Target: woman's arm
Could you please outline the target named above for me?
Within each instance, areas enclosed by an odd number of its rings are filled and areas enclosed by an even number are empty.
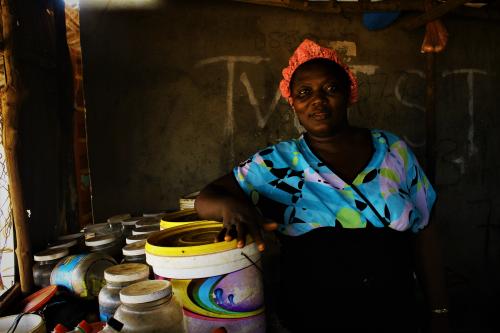
[[[238,247],[244,247],[246,235],[250,233],[257,245],[260,251],[264,251],[264,242],[261,233],[262,226],[266,230],[273,230],[277,228],[277,223],[268,223],[249,200],[243,191],[237,183],[232,173],[229,173],[206,186],[200,193],[195,202],[195,208],[199,216],[204,219],[211,219],[223,222],[224,228],[219,235],[218,240],[223,240],[230,241],[236,237],[238,241]]]
[[[445,275],[441,249],[437,230],[435,224],[431,221],[428,226],[421,231],[417,236],[415,245],[417,276],[422,287],[425,295],[430,312],[430,332],[449,332],[448,308],[448,302],[445,279]]]

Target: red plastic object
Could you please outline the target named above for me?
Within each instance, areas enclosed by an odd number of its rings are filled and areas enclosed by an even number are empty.
[[[76,326],[85,332],[86,333],[92,333],[93,331],[93,329],[91,325],[84,320],[83,320]]]
[[[43,307],[55,294],[57,291],[57,285],[51,285],[44,288],[32,294],[24,299],[21,304],[23,308],[22,312],[27,313],[36,311]]]
[[[53,332],[56,333],[65,333],[69,331],[65,326],[61,324],[58,324],[54,327]]]

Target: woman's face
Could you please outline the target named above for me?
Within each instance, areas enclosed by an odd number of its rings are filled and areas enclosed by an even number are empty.
[[[346,87],[342,85],[338,77],[330,69],[323,65],[319,64],[305,64],[297,69],[294,75],[291,92],[293,100],[293,106],[300,122],[310,135],[321,137],[330,136],[334,134],[339,130],[347,126],[347,109],[348,97],[346,91]]]

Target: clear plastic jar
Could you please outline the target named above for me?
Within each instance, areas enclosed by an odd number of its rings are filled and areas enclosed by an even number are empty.
[[[34,282],[35,286],[42,288],[46,287],[50,285],[50,276],[53,269],[61,259],[67,256],[69,252],[67,248],[56,248],[54,249],[48,249],[40,252],[34,255],[34,259],[35,263],[33,266],[33,274]]]
[[[138,263],[127,263],[109,267],[104,272],[104,277],[106,281],[106,285],[101,290],[98,297],[99,303],[100,320],[106,322],[115,312],[121,303],[119,295],[120,290],[125,287],[136,282],[147,280],[150,272],[149,266]]]
[[[182,307],[172,292],[172,286],[170,282],[165,280],[150,280],[136,283],[124,288],[120,292],[120,296],[121,304],[114,314],[114,318],[124,325],[121,332],[128,333],[186,333],[183,316]]]
[[[96,252],[106,254],[112,257],[117,261],[120,262],[122,257],[122,245],[120,239],[118,239],[112,234],[105,235],[95,236],[86,240],[85,243],[88,248],[89,252]]]

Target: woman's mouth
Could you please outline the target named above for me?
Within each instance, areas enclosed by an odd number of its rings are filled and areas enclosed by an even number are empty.
[[[311,114],[310,117],[311,118],[315,120],[323,120],[327,119],[332,115],[328,112],[315,112]]]

